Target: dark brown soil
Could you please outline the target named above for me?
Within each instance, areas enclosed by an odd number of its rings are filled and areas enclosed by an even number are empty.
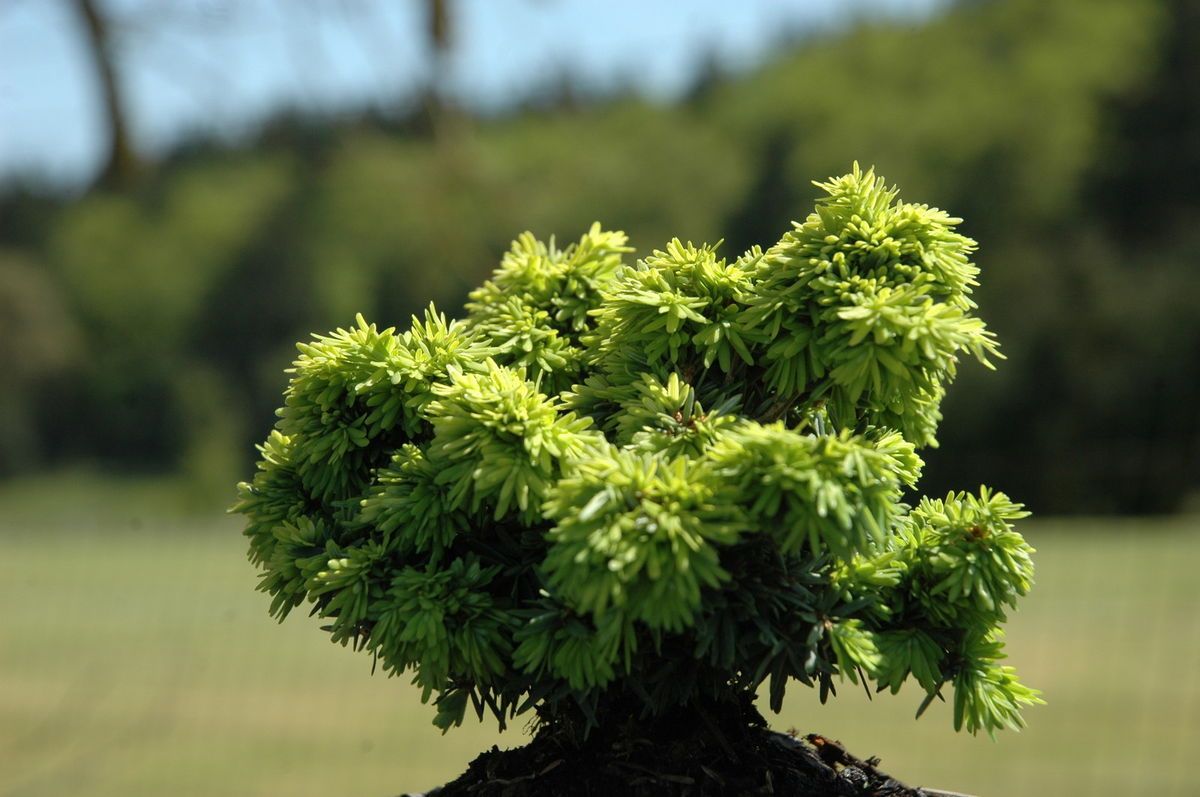
[[[428,793],[429,797],[552,797],[631,795],[785,795],[800,797],[931,797],[940,793],[909,788],[877,769],[878,759],[859,760],[838,743],[815,735],[804,737],[770,731],[753,707],[741,707],[723,712],[684,712],[652,722],[630,722],[607,733],[594,730],[582,744],[566,742],[566,734],[543,728],[528,745],[508,751],[494,747],[476,758],[458,779]]]

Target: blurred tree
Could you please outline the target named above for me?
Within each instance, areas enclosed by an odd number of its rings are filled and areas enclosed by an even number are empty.
[[[447,6],[447,0],[425,0],[427,11],[428,36],[431,43],[435,64],[435,91],[440,92],[444,87],[444,75],[448,67],[447,63],[450,51],[451,40],[450,31],[450,16]]]
[[[19,194],[0,200],[0,236],[24,261],[44,270],[42,280],[90,348],[68,385],[50,395],[20,394],[42,461],[81,455],[157,468],[175,465],[181,442],[164,439],[186,417],[203,417],[186,392],[228,397],[229,411],[250,416],[222,427],[225,440],[268,420],[291,342],[309,329],[343,325],[355,310],[399,324],[431,298],[450,308],[490,269],[515,228],[547,236],[584,227],[594,218],[624,230],[642,251],[672,233],[694,240],[726,239],[725,252],[734,252],[785,224],[813,194],[808,176],[835,173],[856,157],[876,165],[939,205],[960,208],[983,247],[980,305],[1004,341],[1009,363],[991,380],[965,375],[947,402],[941,451],[925,476],[933,492],[961,483],[1003,482],[1041,511],[1165,511],[1180,505],[1200,474],[1200,319],[1191,309],[1198,285],[1200,121],[1197,6],[1184,0],[1013,0],[958,6],[924,24],[873,23],[790,50],[751,76],[716,80],[690,101],[668,107],[621,96],[600,101],[576,91],[568,113],[549,99],[476,124],[449,149],[430,142],[428,118],[373,115],[338,122],[301,113],[279,116],[241,151],[201,140],[172,156],[134,192],[96,192],[66,207]],[[196,454],[189,462],[218,462],[221,457]]]
[[[429,48],[431,77],[424,93],[423,103],[435,141],[444,142],[452,135],[460,120],[455,110],[449,89],[451,58],[451,13],[448,0],[421,0],[424,6],[425,18],[425,36]]]
[[[101,184],[111,187],[128,187],[140,171],[140,162],[131,140],[126,113],[126,104],[119,75],[112,30],[108,19],[95,0],[71,0],[83,24],[85,37],[100,87],[108,137],[108,148],[99,178]]]
[[[44,453],[39,443],[36,409],[47,385],[71,369],[78,367],[82,347],[78,328],[56,286],[41,265],[22,253],[0,249],[0,362],[3,366],[5,389],[0,392],[0,475],[16,474],[40,463]]]
[[[724,223],[725,242],[730,252],[743,252],[756,242],[768,239],[770,231],[784,228],[794,215],[794,208],[799,204],[798,186],[788,178],[788,160],[792,153],[791,141],[795,132],[780,128],[766,138],[758,155],[757,170],[753,181],[742,202]]]
[[[1108,130],[1109,156],[1097,160],[1093,169],[1093,185],[1104,223],[1120,231],[1122,236],[1138,242],[1150,241],[1174,225],[1191,223],[1200,212],[1200,193],[1196,188],[1196,175],[1200,174],[1200,4],[1194,0],[1166,0],[1163,5],[1163,33],[1156,57],[1157,65],[1152,78],[1111,101]],[[1129,203],[1130,196],[1140,197],[1140,202]]]

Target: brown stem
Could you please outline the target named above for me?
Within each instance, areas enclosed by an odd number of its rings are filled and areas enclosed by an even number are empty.
[[[95,0],[75,0],[75,7],[85,24],[86,36],[102,91],[105,115],[110,134],[109,151],[99,179],[100,184],[121,187],[131,184],[140,168],[140,164],[132,145],[122,98],[122,91],[116,68],[114,51],[109,23],[97,6]]]

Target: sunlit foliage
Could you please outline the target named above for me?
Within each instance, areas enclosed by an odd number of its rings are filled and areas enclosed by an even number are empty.
[[[545,722],[575,711],[595,724],[617,697],[635,696],[648,711],[742,694],[768,682],[776,710],[791,678],[830,694],[842,678],[896,691],[911,677],[928,699],[953,684],[956,727],[990,732],[1022,724],[1019,708],[1039,699],[1004,666],[1000,624],[1032,582],[1031,549],[1011,525],[1026,514],[1003,494],[988,490],[905,504],[923,465],[916,449],[934,444],[941,398],[963,359],[998,357],[996,340],[973,312],[974,242],[955,231],[958,220],[935,208],[902,202],[881,178],[857,168],[820,185],[828,196],[775,245],[727,260],[718,247],[673,241],[642,260],[628,261],[624,235],[595,227],[566,250],[522,235],[487,284],[472,294],[465,320],[449,322],[432,308],[403,334],[365,322],[304,342],[255,479],[239,487],[251,554],[277,618],[308,601],[335,641],[369,651],[388,673],[411,672],[444,729],[461,722],[469,704],[504,721],[530,708]]]

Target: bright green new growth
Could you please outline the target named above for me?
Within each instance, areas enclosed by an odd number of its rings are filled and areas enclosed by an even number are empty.
[[[1010,524],[1027,514],[1002,494],[987,490],[904,504],[924,465],[915,448],[934,445],[940,402],[962,356],[999,356],[991,334],[973,314],[974,242],[954,231],[959,220],[928,206],[903,203],[874,173],[855,170],[826,184],[816,211],[768,250],[753,249],[734,261],[679,240],[631,265],[625,235],[594,227],[566,250],[521,235],[490,281],[472,293],[465,320],[448,321],[432,308],[401,335],[364,322],[303,344],[254,481],[242,484],[236,511],[247,516],[250,554],[278,619],[308,601],[335,641],[369,651],[388,673],[410,672],[437,709],[437,725],[459,725],[469,704],[504,721],[531,708],[546,722],[569,715],[603,723],[607,707],[636,701],[648,712],[748,693],[768,681],[771,706],[778,711],[788,679],[820,687],[823,699],[841,678],[896,691],[911,677],[930,700],[953,684],[955,727],[988,731],[1021,726],[1020,707],[1041,701],[1004,666],[1000,625],[1032,583],[1031,549]]]

